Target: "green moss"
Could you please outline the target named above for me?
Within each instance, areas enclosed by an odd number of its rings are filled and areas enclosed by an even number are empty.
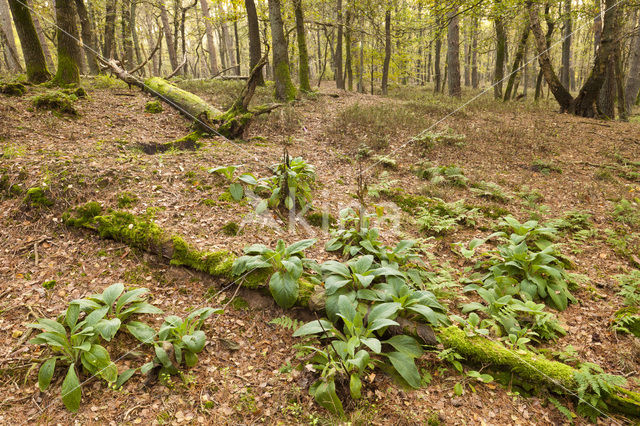
[[[231,195],[228,191],[225,191],[218,196],[218,201],[231,202],[233,202],[234,201]]]
[[[83,205],[78,206],[71,210],[64,213],[62,217],[64,224],[68,226],[80,227],[84,227],[92,223],[95,217],[102,214],[103,209],[100,203],[96,202],[89,202]]]
[[[45,190],[39,187],[34,187],[27,190],[24,200],[25,204],[32,208],[41,207],[51,207],[54,203],[47,195],[48,191]]]
[[[145,108],[145,112],[155,114],[160,113],[163,111],[163,107],[160,101],[157,100],[153,100],[146,103]]]
[[[203,204],[210,207],[213,207],[217,205],[217,203],[215,200],[208,198],[206,198],[201,201],[202,205]]]
[[[57,281],[55,280],[47,280],[42,283],[42,287],[49,290],[53,289],[57,283]]]
[[[389,198],[403,210],[409,213],[415,213],[418,208],[427,205],[432,200],[428,197],[407,193],[403,188],[392,188],[388,190],[381,191],[381,194]]]
[[[31,99],[32,104],[37,108],[40,109],[50,110],[71,115],[77,115],[78,113],[73,104],[76,100],[75,96],[71,96],[61,91],[49,91],[36,96]]]
[[[22,83],[14,82],[8,83],[0,83],[0,93],[9,96],[22,96],[26,91],[26,87]]]
[[[180,237],[172,236],[173,248],[173,255],[171,260],[171,264],[176,265],[183,265],[214,276],[218,276],[231,277],[231,269],[236,256],[227,251],[207,252],[201,252],[193,248]]]
[[[247,301],[241,297],[235,297],[231,303],[231,305],[234,309],[239,310],[246,310],[250,307]]]
[[[336,219],[332,215],[327,212],[323,211],[316,211],[308,213],[305,217],[306,219],[312,226],[321,227],[327,225],[332,225],[336,223]]]
[[[78,64],[75,59],[71,55],[71,53],[67,47],[62,45],[57,48],[58,55],[57,68],[56,73],[52,81],[52,85],[58,85],[63,86],[67,85],[78,84],[80,80]]]
[[[82,87],[79,86],[74,88],[74,87],[63,89],[60,91],[70,96],[74,96],[76,100],[79,99],[86,99],[88,96],[86,90]]]
[[[290,71],[288,63],[286,61],[282,61],[276,64],[275,71],[276,78],[283,84],[285,88],[285,93],[282,95],[284,96],[282,100],[287,101],[292,101],[296,98],[297,90],[293,84],[290,75]],[[275,96],[278,96],[277,92]]]
[[[221,228],[221,232],[229,236],[234,236],[238,235],[240,229],[239,225],[235,222],[232,221],[227,223]]]
[[[166,244],[171,240],[156,224],[146,217],[140,217],[127,212],[115,211],[101,216],[97,216],[94,218],[96,229],[101,237],[123,242],[135,247],[150,251],[150,252],[170,257],[170,253],[171,247]]]
[[[130,192],[126,191],[119,194],[118,193],[117,200],[117,206],[120,208],[127,208],[132,206],[136,204],[139,200],[137,196]]]

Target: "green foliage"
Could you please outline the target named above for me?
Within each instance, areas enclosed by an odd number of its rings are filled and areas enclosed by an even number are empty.
[[[464,200],[448,203],[438,199],[433,199],[434,202],[426,207],[419,207],[416,217],[417,223],[423,231],[430,232],[437,234],[444,234],[454,229],[459,225],[470,226],[475,226],[476,220],[479,216],[479,211],[475,208],[469,208],[464,204]]]
[[[0,82],[0,94],[11,96],[21,96],[26,93],[26,88],[24,84],[17,82],[10,82],[4,83]]]
[[[138,197],[134,194],[128,191],[124,191],[124,192],[119,193],[117,197],[117,204],[118,208],[128,208],[134,205],[139,201]]]
[[[78,99],[75,95],[69,95],[61,91],[49,91],[36,96],[31,99],[32,104],[39,109],[49,110],[71,115],[79,115],[73,103]]]
[[[283,240],[278,240],[275,250],[261,244],[255,244],[244,249],[245,255],[240,257],[233,262],[232,274],[237,276],[257,270],[266,270],[270,271],[269,289],[277,304],[287,309],[294,305],[298,298],[299,290],[299,281],[303,272],[304,250],[314,245],[317,240],[313,239],[299,241],[287,246]]]
[[[199,360],[197,354],[203,350],[206,344],[206,335],[201,329],[205,320],[213,314],[222,314],[224,310],[205,307],[193,311],[184,319],[174,315],[166,317],[157,333],[152,327],[140,322],[132,321],[127,324],[127,330],[138,340],[146,344],[153,344],[155,352],[155,358],[141,367],[141,372],[146,373],[159,366],[159,374],[161,378],[169,375],[178,374],[178,369],[183,363],[189,368],[195,366]]]
[[[499,185],[493,182],[489,182],[481,181],[482,182],[475,183],[471,185],[470,191],[474,193],[479,197],[502,203],[505,203],[511,200],[513,197],[509,194]]]
[[[226,178],[230,183],[228,191],[232,198],[236,201],[240,201],[244,196],[244,189],[242,185],[239,181],[244,181],[249,178],[250,180],[253,176],[249,174],[244,174],[236,178],[234,175],[235,171],[242,166],[238,165],[233,165],[231,166],[223,166],[212,168],[207,171],[210,173],[215,173]]]
[[[615,207],[613,213],[614,219],[619,222],[634,227],[640,228],[640,198],[636,198],[632,200],[623,199],[618,202]]]
[[[230,221],[232,222],[227,222],[221,229],[222,233],[229,236],[237,236],[240,231],[240,227],[236,222]]]
[[[426,161],[419,164],[414,170],[418,177],[428,180],[435,185],[441,185],[439,184],[450,185],[460,187],[467,187],[469,180],[464,174],[461,168],[455,165],[443,166],[437,166],[428,161]]]
[[[330,240],[326,243],[325,248],[328,251],[342,251],[342,255],[352,257],[359,254],[375,252],[381,248],[382,244],[379,239],[379,228],[372,226],[371,220],[377,215],[368,214],[363,211],[359,214],[353,209],[349,207],[344,209],[339,212],[339,228],[330,231]]]
[[[383,156],[379,155],[373,157],[374,163],[382,165],[382,167],[390,169],[396,169],[398,168],[397,161],[394,159],[388,156]]]
[[[618,275],[615,277],[618,281],[621,288],[619,295],[624,298],[624,307],[618,310],[615,314],[613,321],[612,328],[618,332],[628,333],[640,338],[640,271],[634,269],[629,275]]]
[[[548,161],[539,159],[533,161],[531,168],[534,171],[539,172],[545,175],[548,175],[552,173],[562,173],[562,169],[558,166],[552,161]]]
[[[368,195],[373,198],[379,198],[383,194],[389,192],[393,186],[398,182],[396,180],[389,179],[389,175],[387,171],[383,171],[379,177],[379,182],[375,184],[367,186]]]
[[[497,297],[510,296],[518,296],[523,302],[541,299],[560,311],[566,309],[568,302],[576,300],[569,293],[564,261],[550,240],[555,237],[555,229],[539,226],[535,220],[522,223],[507,215],[499,225],[510,229],[511,233],[497,232],[484,239],[475,239],[470,242],[469,249],[461,248],[462,255],[470,259],[475,253],[475,249],[491,238],[497,238],[503,243],[484,254],[486,260],[480,260],[476,265],[476,269],[486,269],[487,273],[480,277],[484,289],[495,289]],[[480,286],[473,284],[468,286],[468,290],[477,290]]]
[[[633,270],[628,274],[624,274],[616,275],[615,277],[621,288],[620,292],[618,294],[624,298],[625,305],[630,306],[640,306],[640,270]]]
[[[68,410],[74,412],[78,411],[81,398],[81,384],[78,376],[79,368],[84,368],[89,374],[101,378],[114,387],[119,387],[134,373],[135,369],[128,370],[119,375],[117,366],[111,360],[108,352],[100,343],[101,336],[106,335],[112,337],[118,331],[120,324],[119,320],[108,322],[100,314],[99,310],[86,315],[80,320],[82,309],[81,303],[77,301],[72,301],[67,309],[57,321],[44,318],[38,319],[36,323],[27,326],[43,331],[28,342],[32,344],[39,345],[47,345],[53,354],[42,363],[38,376],[39,390],[44,391],[50,386],[57,364],[68,366],[66,376],[62,384],[61,395],[63,401]]]
[[[412,142],[426,149],[430,149],[437,145],[443,144],[453,146],[461,147],[465,145],[466,136],[462,134],[457,134],[450,128],[448,128],[444,131],[432,131],[430,130],[424,131],[410,139]]]
[[[553,220],[548,223],[548,226],[552,227],[559,231],[575,233],[582,231],[591,229],[592,225],[592,221],[591,220],[592,214],[586,212],[574,210],[576,211],[571,211],[565,214],[563,218]]]
[[[147,102],[145,106],[145,112],[155,114],[160,113],[164,110],[163,109],[162,103],[158,100],[154,100]]]
[[[277,325],[286,330],[296,331],[302,324],[302,322],[298,320],[285,315],[281,317],[275,318],[269,321],[269,324]]]
[[[590,363],[583,363],[580,367],[574,374],[574,379],[578,385],[577,390],[578,397],[580,401],[578,405],[578,413],[588,416],[594,421],[607,407],[603,400],[604,396],[613,394],[616,386],[625,386],[627,382],[625,377],[607,374],[598,365]]]
[[[24,203],[28,206],[32,208],[45,207],[49,207],[53,205],[54,201],[49,198],[50,192],[46,189],[39,187],[34,187],[27,190],[24,200]]]

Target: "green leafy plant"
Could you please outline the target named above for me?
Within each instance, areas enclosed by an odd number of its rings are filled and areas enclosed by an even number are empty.
[[[287,246],[283,240],[278,240],[275,250],[261,244],[256,244],[245,248],[245,255],[236,259],[233,265],[232,272],[235,276],[239,276],[246,272],[265,269],[270,271],[269,286],[270,291],[278,305],[288,308],[294,305],[298,297],[299,287],[298,282],[302,275],[303,271],[304,250],[314,245],[317,240],[313,239],[299,241]]]
[[[205,307],[193,311],[184,319],[174,315],[167,316],[157,332],[151,327],[141,322],[131,321],[126,326],[128,331],[137,339],[143,343],[154,345],[155,355],[154,359],[141,367],[141,372],[145,374],[158,367],[160,377],[179,373],[178,369],[183,363],[188,367],[193,367],[198,361],[198,354],[203,350],[206,344],[206,336],[202,328],[205,320],[213,314],[222,314],[224,310]]]
[[[61,387],[61,397],[67,409],[73,412],[78,411],[82,395],[80,377],[81,367],[90,374],[101,378],[114,387],[119,387],[134,374],[135,369],[130,369],[119,375],[117,366],[111,361],[108,351],[99,342],[100,334],[95,327],[101,319],[100,315],[89,314],[83,320],[79,321],[81,311],[79,303],[72,301],[61,322],[43,318],[38,319],[37,323],[27,326],[43,331],[34,338],[29,343],[38,345],[45,344],[54,354],[44,361],[39,369],[38,382],[41,391],[45,391],[50,385],[57,365],[64,365],[68,367],[66,375]]]
[[[615,277],[621,286],[621,290],[618,294],[624,298],[624,307],[615,312],[612,327],[616,332],[628,333],[640,338],[640,271],[634,269],[630,274],[618,275]]]
[[[509,194],[499,185],[495,183],[491,182],[480,181],[471,185],[470,191],[476,194],[477,196],[498,202],[505,203],[511,200],[513,196]]]
[[[469,249],[461,248],[461,252],[465,257],[470,258],[475,254],[475,249],[484,243],[489,239],[497,237],[502,243],[497,248],[484,253],[487,259],[479,261],[475,266],[479,269],[486,269],[487,273],[481,277],[482,287],[489,289],[494,289],[499,297],[506,295],[517,296],[524,301],[542,299],[559,310],[564,310],[570,301],[575,301],[568,289],[568,279],[563,258],[549,239],[554,237],[554,228],[540,227],[536,221],[522,223],[507,215],[499,225],[511,230],[511,234],[501,231],[495,233],[484,239],[474,239],[469,244]],[[473,285],[468,289],[477,289],[478,285]]]
[[[147,314],[161,314],[162,310],[152,305],[146,301],[146,296],[149,290],[145,288],[138,288],[126,292],[123,283],[117,283],[108,287],[100,294],[96,294],[84,299],[77,299],[71,302],[79,307],[80,311],[87,314],[87,318],[91,318],[94,329],[105,341],[110,341],[115,335],[119,329],[122,323],[126,322],[132,315]]]
[[[294,331],[298,329],[302,324],[302,322],[296,319],[286,316],[275,318],[267,322],[270,324],[279,326],[284,329],[288,330],[292,330]]]
[[[379,239],[379,228],[372,226],[371,220],[377,216],[363,212],[359,214],[353,209],[349,207],[344,209],[339,212],[339,227],[330,232],[331,239],[326,243],[325,248],[328,251],[342,251],[343,257],[352,257],[370,251],[378,251],[383,245]]]
[[[427,161],[420,164],[415,168],[415,172],[419,178],[428,180],[435,185],[443,184],[461,187],[467,187],[469,180],[464,174],[461,168],[455,165],[443,166],[436,166]]]
[[[581,364],[579,370],[575,371],[574,378],[578,385],[577,392],[579,400],[578,409],[578,413],[589,417],[593,420],[600,415],[602,411],[607,411],[607,406],[603,400],[606,395],[612,395],[616,386],[625,386],[627,381],[624,377],[614,375],[606,374],[600,366],[588,362]]]
[[[256,179],[250,174],[244,174],[239,177],[234,176],[236,170],[242,166],[238,165],[232,165],[228,166],[221,166],[207,170],[210,173],[215,173],[224,177],[230,182],[230,185],[228,191],[232,198],[236,201],[240,201],[244,196],[244,189],[240,181],[245,182],[252,182]]]
[[[623,199],[618,202],[615,206],[613,213],[615,220],[621,223],[626,224],[633,227],[640,227],[640,198],[636,198],[632,200]]]
[[[448,203],[435,198],[433,205],[419,208],[416,217],[416,223],[420,226],[421,230],[438,234],[444,234],[454,229],[459,225],[470,226],[474,226],[479,215],[477,208],[469,208],[464,204],[464,200]]]

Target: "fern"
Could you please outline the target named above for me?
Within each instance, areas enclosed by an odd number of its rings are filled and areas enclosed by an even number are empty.
[[[606,374],[601,367],[592,363],[586,362],[581,365],[579,370],[574,373],[574,378],[578,384],[577,390],[579,398],[584,399],[584,398],[594,394],[601,397],[607,394],[611,394],[612,390],[617,386],[626,386],[627,380],[621,376]]]
[[[294,331],[298,329],[303,323],[303,322],[296,319],[293,319],[287,316],[283,316],[281,317],[275,318],[270,321],[269,320],[269,324],[276,325],[286,330]]]
[[[625,305],[630,306],[640,306],[640,271],[634,269],[630,274],[626,275],[616,275],[615,277],[621,286],[621,290],[618,294],[624,298]]]
[[[547,399],[555,408],[567,418],[567,420],[572,421],[576,416],[576,415],[556,399],[550,396]]]

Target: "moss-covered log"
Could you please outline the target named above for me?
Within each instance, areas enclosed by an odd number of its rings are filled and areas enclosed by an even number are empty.
[[[236,257],[228,251],[202,252],[192,247],[181,237],[167,233],[155,224],[149,217],[136,215],[121,211],[104,211],[99,203],[92,202],[77,207],[63,216],[64,223],[70,226],[92,229],[102,237],[116,240],[163,257],[175,265],[183,265],[214,276],[232,279],[232,265]],[[467,336],[465,332],[454,326],[434,330],[437,337],[444,347],[453,349],[471,363],[488,364],[496,368],[509,371],[531,384],[537,384],[559,394],[577,395],[578,384],[575,378],[576,369],[568,365],[556,361],[552,361],[528,351],[518,350],[511,350],[499,343],[480,336]],[[603,396],[610,412],[623,414],[634,417],[640,417],[640,394],[616,386],[616,394]],[[323,288],[301,279],[298,305],[317,311],[324,310],[324,293]],[[430,344],[433,336],[422,324],[410,324],[412,321],[403,321],[398,332],[408,333]],[[266,283],[271,270],[259,270],[242,278],[241,285],[250,288],[266,288]]]
[[[220,134],[229,138],[241,137],[250,123],[253,117],[266,113],[280,106],[280,104],[265,105],[252,109],[247,108],[254,93],[258,80],[259,72],[266,63],[266,55],[260,61],[252,71],[244,88],[231,108],[225,112],[214,107],[198,96],[174,85],[165,79],[158,77],[152,77],[143,81],[124,69],[113,59],[106,61],[101,59],[102,63],[109,68],[119,78],[131,86],[135,86],[157,97],[182,113],[189,118],[194,120],[195,124],[204,132],[212,134]]]

